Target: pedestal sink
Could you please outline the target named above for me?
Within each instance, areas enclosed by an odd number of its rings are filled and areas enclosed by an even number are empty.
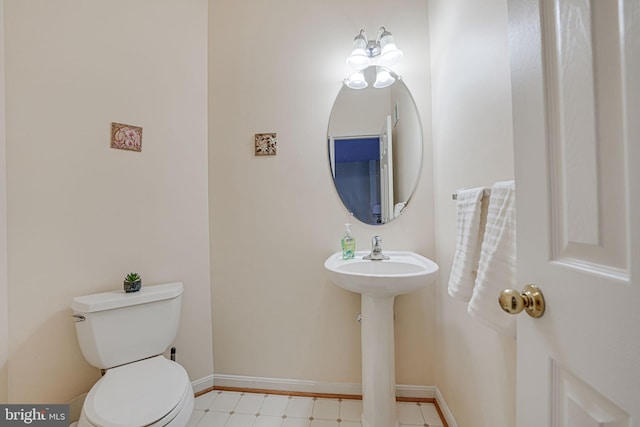
[[[325,261],[324,266],[331,281],[341,288],[361,294],[361,306],[362,322],[361,327],[363,412],[361,418],[362,427],[398,427],[395,393],[395,359],[393,305],[395,296],[411,292],[425,287],[434,281],[438,271],[438,265],[427,258],[412,252],[400,251],[387,251],[383,252],[391,259],[376,261],[362,259],[368,252],[355,253],[355,259],[343,261],[341,252],[334,253]]]

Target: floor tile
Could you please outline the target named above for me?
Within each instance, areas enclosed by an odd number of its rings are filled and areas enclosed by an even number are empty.
[[[287,417],[296,418],[309,418],[312,416],[314,400],[310,398],[294,397],[289,401],[286,412]]]
[[[243,414],[233,413],[229,418],[224,427],[252,427],[256,419],[256,415],[247,414]]]
[[[194,403],[194,409],[203,410],[208,409],[212,403],[218,395],[218,393],[214,391],[199,396],[195,398]]]
[[[409,425],[423,426],[425,422],[419,407],[416,403],[397,403],[397,415],[399,423]]]
[[[362,401],[358,400],[343,399],[340,403],[340,419],[343,421],[355,421],[360,422],[361,418],[362,410]]]
[[[245,393],[240,399],[238,403],[234,409],[233,409],[235,413],[239,413],[255,415],[259,413],[263,402],[265,399],[265,394],[259,394]]]
[[[225,423],[226,423],[230,416],[228,413],[217,412],[213,411],[207,411],[198,423],[197,426],[200,427],[224,427]]]
[[[286,413],[286,410],[290,400],[289,396],[273,395],[267,395],[260,409],[260,415],[281,416]]]
[[[281,427],[284,419],[280,416],[267,416],[261,415],[256,418],[256,422],[254,423],[253,427]]]
[[[209,408],[210,410],[220,412],[230,412],[234,409],[241,397],[241,393],[229,392],[223,392],[217,396]]]
[[[339,410],[340,406],[340,402],[336,399],[325,399],[320,398],[316,399],[313,407],[312,416],[316,420],[326,420],[337,421],[340,416]],[[315,427],[313,423],[312,422],[312,426]]]
[[[362,427],[360,421],[362,406],[362,400],[317,398],[253,393],[245,393],[222,391],[214,391],[195,398],[193,413],[186,427]],[[444,425],[439,416],[434,403],[421,403],[399,402],[396,407],[400,427],[440,427]]]
[[[282,427],[310,427],[310,422],[308,418],[307,419],[303,418],[291,418],[287,417],[283,421]]]
[[[315,419],[311,421],[310,426],[311,427],[340,427],[340,423],[336,422],[338,421]]]
[[[441,426],[443,425],[442,421],[434,404],[428,404],[422,403],[420,406],[420,410],[426,422],[429,426]]]

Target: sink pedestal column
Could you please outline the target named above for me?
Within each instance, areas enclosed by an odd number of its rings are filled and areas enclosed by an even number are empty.
[[[395,392],[395,360],[393,296],[378,297],[362,294],[361,301],[362,322],[361,323],[363,410],[361,418],[362,427],[398,427]]]

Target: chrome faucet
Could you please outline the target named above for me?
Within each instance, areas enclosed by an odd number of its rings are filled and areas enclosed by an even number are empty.
[[[381,236],[372,236],[372,248],[370,254],[363,257],[363,259],[377,261],[382,260],[386,260],[391,259],[382,253],[382,240]]]

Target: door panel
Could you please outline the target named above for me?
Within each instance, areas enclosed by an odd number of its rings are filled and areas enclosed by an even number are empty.
[[[615,1],[562,0],[553,2],[543,1],[542,13],[543,41],[550,157],[550,172],[553,245],[553,259],[566,265],[619,276],[628,281],[627,236],[623,119],[621,34],[625,33],[621,27],[619,4]]]
[[[554,426],[593,427],[626,427],[630,426],[629,414],[607,399],[596,390],[569,371],[558,365],[553,364],[552,369],[552,398],[556,403],[552,414]]]
[[[640,30],[640,3],[636,0],[509,0],[510,47],[512,66],[516,184],[517,190],[518,280],[521,284],[534,283],[543,291],[547,305],[545,315],[538,320],[522,315],[518,320],[517,381],[517,427],[640,426],[640,142],[640,83]]]

